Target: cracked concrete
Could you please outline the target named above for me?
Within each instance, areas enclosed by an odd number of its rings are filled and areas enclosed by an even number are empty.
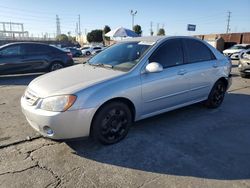
[[[199,105],[195,105],[138,122],[132,127],[128,136],[123,142],[110,146],[104,146],[94,143],[90,140],[70,142],[58,142],[43,138],[29,126],[20,110],[19,100],[25,89],[25,85],[32,79],[24,76],[15,78],[15,76],[6,78],[2,81],[0,76],[0,113],[0,188],[19,187],[110,187],[185,187],[250,187],[250,152],[249,148],[250,142],[249,113],[250,97],[250,79],[241,79],[238,75],[237,71],[234,67],[233,84],[221,108],[212,110],[208,110]]]

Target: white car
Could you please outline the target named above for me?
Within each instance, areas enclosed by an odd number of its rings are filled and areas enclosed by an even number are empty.
[[[228,49],[224,50],[223,53],[226,56],[230,57],[232,59],[239,59],[239,54],[243,51],[247,49],[250,49],[250,44],[237,44],[233,46]]]
[[[90,47],[91,46],[86,47],[88,46],[84,47],[81,49],[83,55],[89,56],[90,55],[96,51],[101,50],[102,50],[102,47],[98,46]]]

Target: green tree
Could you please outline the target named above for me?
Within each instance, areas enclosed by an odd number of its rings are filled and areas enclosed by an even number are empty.
[[[94,42],[103,42],[103,30],[97,29],[95,30],[93,30],[87,34],[87,38],[88,42],[91,42],[89,43]]]
[[[143,34],[142,33],[142,30],[140,25],[136,25],[133,27],[133,31],[139,35]]]
[[[68,41],[72,42],[76,42],[76,37],[68,36]]]
[[[104,35],[105,34],[109,32],[110,30],[111,32],[111,28],[107,25],[106,24],[103,30]]]
[[[165,34],[165,30],[162,28],[160,28],[157,34],[159,36],[164,36]]]
[[[64,42],[68,42],[69,40],[68,36],[65,34],[61,34],[57,36],[56,39],[57,41]]]
[[[105,40],[109,41],[110,39],[110,37],[105,37],[105,34],[109,32],[110,31],[111,31],[110,27],[107,25],[106,24],[103,30],[103,42]]]

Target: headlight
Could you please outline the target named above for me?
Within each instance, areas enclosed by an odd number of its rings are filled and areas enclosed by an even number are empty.
[[[41,104],[40,108],[44,110],[57,112],[61,112],[65,111],[71,107],[74,103],[77,97],[74,95],[62,95],[60,96],[54,96],[43,99]]]

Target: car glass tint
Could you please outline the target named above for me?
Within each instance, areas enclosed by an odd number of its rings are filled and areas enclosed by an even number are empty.
[[[7,47],[3,49],[0,51],[0,55],[5,56],[12,56],[21,55],[21,50],[20,45],[17,45],[13,46]]]
[[[160,63],[163,67],[164,68],[173,66],[183,64],[183,54],[182,50],[181,41],[178,39],[171,39],[167,41],[155,51],[149,59],[149,62],[155,62]]]
[[[197,40],[191,39],[185,39],[185,45],[187,60],[188,63],[190,63],[204,61],[208,61],[214,59],[210,50],[206,45],[201,42]]]
[[[35,54],[33,55],[38,54],[38,55],[42,54],[46,54],[50,52],[51,51],[53,51],[48,49],[50,48],[44,45],[36,44],[27,44],[29,45],[25,45],[25,48],[26,54]]]

